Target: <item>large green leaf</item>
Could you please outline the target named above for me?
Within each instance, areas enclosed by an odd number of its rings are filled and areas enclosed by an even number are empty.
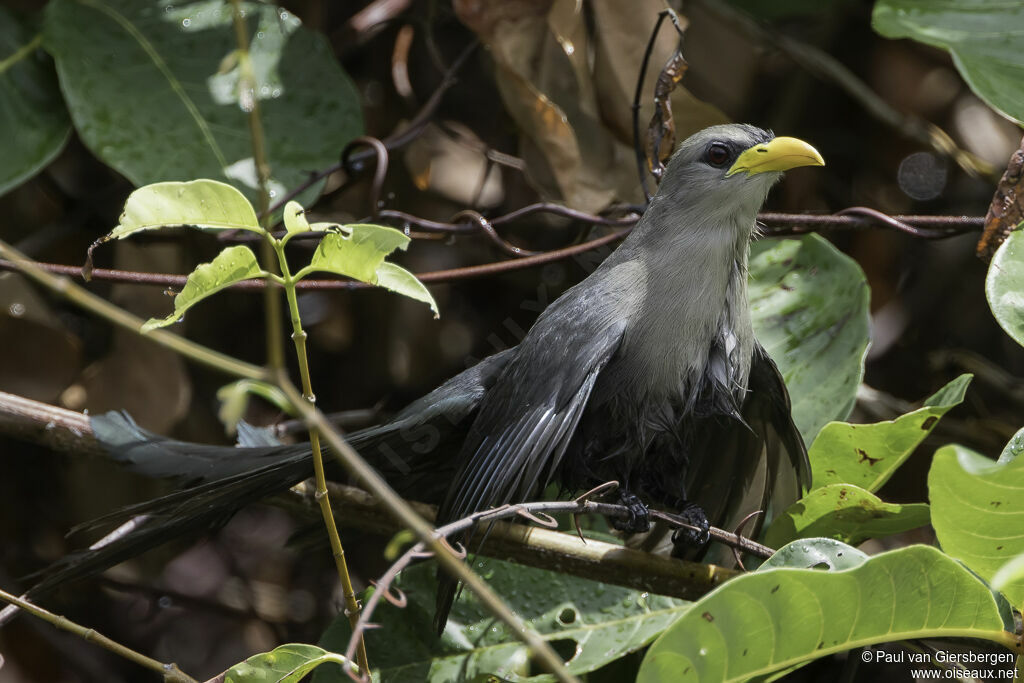
[[[473,566],[519,615],[565,656],[569,670],[577,675],[591,671],[645,645],[686,610],[689,603],[578,578],[489,559],[478,559]],[[478,675],[495,674],[505,680],[519,681],[529,677],[532,672],[528,649],[486,611],[467,590],[462,592],[455,605],[443,637],[438,641],[431,626],[436,588],[435,565],[432,561],[404,571],[399,584],[410,602],[403,610],[382,602],[372,619],[382,626],[367,633],[368,655],[377,680],[390,683],[407,681],[413,683],[472,680]],[[345,649],[350,631],[347,618],[340,617],[331,625],[320,644],[341,653]],[[314,676],[315,683],[336,683],[350,680],[335,666],[320,668]]]
[[[1006,333],[1020,344],[1024,345],[1024,232],[1015,229],[999,247],[990,264],[986,278],[985,289],[988,302],[994,316]]]
[[[39,37],[6,8],[0,6],[0,151],[0,195],[34,175],[48,164],[62,149],[70,133],[70,123],[50,60],[39,50],[40,44]]]
[[[999,463],[961,446],[951,445],[939,449],[935,454],[928,478],[929,494],[932,512],[932,523],[941,546],[951,556],[959,559],[985,579],[990,579],[1010,560],[1024,553],[1024,459],[1017,458],[1007,462]],[[1014,605],[1024,604],[1024,577],[1009,581],[1001,590]]]
[[[889,38],[911,38],[924,43],[949,50],[957,68],[973,91],[991,106],[1019,123],[1024,123],[1024,88],[1019,87],[1024,80],[1024,12],[1018,2],[997,0],[877,0],[874,9],[872,23],[876,31]]]
[[[743,681],[793,669],[810,660],[837,652],[880,642],[925,637],[965,637],[985,639],[1010,647],[1015,637],[1006,631],[994,597],[983,582],[955,561],[930,546],[913,546],[875,556],[849,570],[830,572],[808,569],[777,568],[750,573],[733,579],[692,605],[648,650],[636,682],[641,683],[717,682]]]
[[[813,476],[813,486],[817,488],[833,484],[853,484],[867,491],[877,491],[928,435],[942,416],[962,401],[973,375],[963,374],[924,401],[924,407],[893,420],[870,424],[831,423],[823,429],[809,449],[809,455]]]
[[[771,547],[779,547],[797,538],[825,537],[856,545],[869,538],[879,538],[920,527],[929,523],[928,505],[922,504],[892,504],[884,502],[870,492],[849,484],[833,484],[812,491],[777,517],[767,531],[764,542]]]
[[[232,186],[218,181],[201,179],[187,182],[165,182],[152,184],[138,189],[129,196],[119,220],[119,225],[111,231],[105,239],[122,239],[141,231],[184,225],[213,230],[242,229],[263,233],[252,206],[242,193]]]
[[[818,235],[808,235],[798,239],[771,239],[754,242],[750,256],[750,303],[756,336],[778,365],[784,377],[793,401],[793,418],[806,442],[810,443],[823,425],[830,421],[845,419],[850,414],[863,373],[863,359],[868,343],[869,290],[863,273],[855,262]]]
[[[272,177],[271,189],[276,197],[306,181],[310,172],[334,164],[345,145],[363,130],[357,91],[339,66],[324,38],[305,29],[292,13],[269,4],[245,2],[256,87],[240,89],[231,4],[213,0],[172,3],[167,0],[53,0],[45,9],[45,46],[55,57],[61,87],[81,139],[96,155],[137,184],[204,177],[227,180],[254,198],[257,184],[245,107],[258,98]],[[318,192],[322,183],[302,196],[307,205]]]
[[[174,312],[163,319],[151,319],[142,326],[142,332],[169,325],[180,319],[191,306],[223,289],[243,280],[261,277],[263,273],[254,254],[248,247],[240,245],[224,249],[209,263],[199,264],[188,277],[184,287],[174,300]]]

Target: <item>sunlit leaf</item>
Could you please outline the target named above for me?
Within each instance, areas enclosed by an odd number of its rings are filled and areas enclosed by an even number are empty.
[[[890,421],[868,424],[833,423],[826,425],[809,449],[814,488],[834,484],[853,484],[867,491],[877,491],[930,433],[943,415],[962,401],[973,375],[963,374],[924,401],[924,407]]]
[[[794,421],[809,444],[828,421],[846,419],[852,409],[863,372],[863,359],[868,343],[869,290],[863,273],[857,264],[818,235],[809,235],[799,239],[765,239],[751,245],[749,297],[756,336],[778,365],[791,395]]]
[[[377,285],[397,293],[425,303],[429,305],[436,319],[439,315],[437,304],[427,288],[410,272],[392,263],[384,262],[377,269]]]
[[[825,537],[856,545],[869,538],[879,538],[920,527],[929,523],[928,505],[922,504],[897,504],[885,503],[871,493],[851,484],[832,484],[812,491],[777,517],[767,531],[764,542],[771,547],[779,547],[795,539],[813,537]]]
[[[241,281],[260,277],[263,273],[253,252],[247,246],[236,246],[225,249],[217,255],[212,262],[199,265],[189,276],[184,287],[174,300],[175,308],[173,313],[163,319],[151,319],[141,327],[143,332],[169,325],[179,320],[191,306],[219,291]]]
[[[255,655],[225,671],[224,679],[225,683],[296,683],[312,671],[322,664],[330,662],[342,664],[347,661],[344,657],[315,646],[301,643],[293,643],[279,646],[270,652]]]
[[[397,249],[404,250],[411,239],[400,231],[390,227],[368,224],[352,224],[341,226],[338,230],[325,234],[311,259],[309,270],[328,272],[375,284],[377,280],[377,271],[386,256]]]
[[[827,569],[836,571],[857,567],[869,558],[867,554],[843,542],[828,538],[806,538],[783,546],[759,567],[758,572],[774,568],[786,567],[804,569]]]
[[[70,122],[52,65],[40,48],[40,36],[19,20],[10,10],[0,6],[0,150],[0,195],[30,178],[46,166],[61,151],[70,134]]]
[[[928,478],[933,527],[943,550],[952,557],[959,559],[985,579],[991,579],[1007,562],[1024,553],[1024,459],[1018,458],[1008,462],[999,463],[961,446],[951,445],[939,449],[935,454]],[[1017,577],[1006,582],[1001,590],[1012,603],[1018,606],[1024,604],[1024,578]]]
[[[692,605],[691,609],[658,638],[645,655],[637,683],[677,683],[689,681],[740,682],[789,670],[825,655],[875,643],[926,637],[973,637],[1010,646],[1015,636],[1006,632],[995,599],[984,583],[954,560],[932,547],[913,546],[873,556],[851,569],[837,571],[779,568],[745,574],[728,582]]]
[[[1008,237],[998,248],[990,263],[986,278],[985,289],[988,302],[994,316],[1004,331],[1020,344],[1024,345],[1024,232],[1018,229],[1011,233]]]
[[[202,179],[188,182],[169,182],[157,183],[137,189],[129,196],[119,220],[119,225],[108,234],[107,239],[121,239],[142,231],[178,226],[188,226],[214,230],[238,229],[263,232],[252,206],[242,193],[230,185],[217,181]]]

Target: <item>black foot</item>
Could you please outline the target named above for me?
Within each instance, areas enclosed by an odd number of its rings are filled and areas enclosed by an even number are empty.
[[[710,526],[705,512],[700,506],[691,503],[686,505],[678,515],[685,522],[700,530],[684,528],[677,529],[672,536],[673,544],[677,547],[701,548],[710,540]]]
[[[648,531],[650,527],[649,511],[636,495],[626,492],[622,492],[619,496],[619,503],[627,507],[629,512],[629,517],[625,518],[613,518],[612,523],[613,527],[618,530],[630,533],[640,533]]]

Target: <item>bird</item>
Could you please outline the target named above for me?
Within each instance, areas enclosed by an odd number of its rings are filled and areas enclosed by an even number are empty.
[[[400,411],[387,423],[349,434],[347,439],[405,496],[438,505],[437,526],[495,506],[535,500],[551,482],[572,493],[614,480],[630,515],[613,523],[625,533],[648,530],[650,505],[682,511],[697,529],[677,543],[680,556],[698,556],[710,525],[731,528],[753,512],[782,509],[796,501],[812,485],[806,448],[791,415],[789,395],[777,366],[754,336],[747,294],[749,244],[759,235],[757,216],[772,186],[791,168],[825,165],[821,155],[808,143],[745,124],[724,124],[700,130],[679,144],[666,166],[660,186],[627,238],[587,277],[563,293],[543,311],[518,346],[491,355]],[[43,588],[109,566],[176,535],[222,523],[242,506],[298,483],[310,475],[309,444],[233,448],[185,443],[145,431],[121,413],[93,417],[94,434],[114,458],[142,474],[188,481],[181,491],[128,508],[127,513],[149,515],[139,529],[101,548],[70,556],[43,580]],[[440,574],[434,626],[442,632],[456,595],[456,580]]]

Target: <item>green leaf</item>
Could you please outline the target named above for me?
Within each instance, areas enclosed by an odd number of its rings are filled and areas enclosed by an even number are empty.
[[[225,249],[216,256],[212,262],[201,264],[190,274],[183,289],[174,299],[175,308],[173,313],[164,319],[151,319],[143,325],[142,331],[147,332],[153,329],[167,326],[179,320],[191,306],[221,290],[243,280],[261,277],[263,273],[253,252],[247,246],[233,246]]]
[[[771,547],[779,547],[796,539],[814,537],[825,537],[856,545],[869,538],[880,538],[929,524],[928,506],[924,504],[892,504],[884,502],[870,492],[850,484],[833,484],[815,489],[776,518],[767,531],[764,542]]]
[[[8,9],[0,6],[0,150],[0,195],[32,177],[51,162],[63,148],[70,134],[70,122],[50,60],[39,50],[41,39]]]
[[[825,655],[875,643],[923,637],[968,637],[989,640],[1009,647],[1015,637],[1005,631],[994,597],[985,585],[961,565],[930,546],[913,546],[873,556],[852,569],[830,572],[808,569],[777,568],[750,573],[734,578],[700,600],[653,643],[643,661],[636,683],[703,681],[742,681],[792,669]]]
[[[592,671],[645,645],[688,609],[689,603],[556,573],[478,557],[472,565],[511,607],[565,657],[569,670],[577,675]],[[507,680],[522,680],[533,673],[528,648],[492,617],[469,591],[463,591],[455,604],[445,634],[438,640],[431,625],[436,587],[436,564],[430,561],[405,570],[398,583],[410,602],[403,610],[382,602],[372,619],[382,626],[367,633],[368,656],[377,681],[412,683],[473,680],[476,675],[493,674]],[[347,618],[338,617],[322,638],[321,646],[344,653],[350,631]],[[314,673],[314,683],[337,683],[350,680],[337,667],[329,666]]]
[[[354,224],[343,226],[324,235],[313,256],[308,269],[314,271],[330,272],[373,284],[377,283],[377,269],[383,263],[386,256],[397,249],[403,250],[408,246],[410,238],[400,231],[393,228],[369,224]]]
[[[923,407],[894,420],[870,424],[831,423],[824,428],[809,449],[814,489],[834,484],[853,484],[867,491],[877,491],[928,435],[943,415],[960,403],[973,376],[965,373],[955,379],[926,400]]]
[[[206,177],[229,181],[255,200],[257,183],[247,111],[257,99],[271,172],[270,192],[278,198],[307,181],[311,172],[334,164],[343,148],[364,130],[358,92],[340,67],[325,37],[306,29],[291,12],[267,3],[243,2],[256,81],[253,88],[243,86],[239,77],[231,4],[215,0],[168,2],[164,0],[54,0],[45,7],[45,45],[54,57],[61,86],[76,129],[90,151],[139,186],[160,181]],[[300,197],[308,205],[323,187],[322,180]]]
[[[297,683],[306,675],[322,664],[329,662],[344,664],[347,660],[342,656],[311,645],[300,643],[292,643],[279,646],[270,652],[255,655],[225,671],[225,683]]]
[[[1024,123],[1024,90],[1019,86],[1024,79],[1024,14],[1017,3],[997,0],[877,0],[871,23],[877,32],[889,38],[909,38],[950,51],[957,68],[974,93],[995,109],[1020,124]]]
[[[1001,463],[1008,463],[1016,459],[1024,450],[1024,428],[1021,428],[1010,440],[1004,448],[998,460]]]
[[[834,571],[849,569],[858,566],[868,559],[868,555],[859,550],[837,540],[826,538],[809,538],[784,545],[759,567],[758,572],[774,568],[786,567],[804,569],[818,569],[823,568]]]
[[[1017,587],[1024,585],[1024,554],[1021,554],[1004,564],[993,576],[991,580],[991,585],[993,589],[1001,592],[1012,591],[1019,593]],[[1020,610],[1024,605],[1018,602],[1016,606]]]
[[[756,336],[781,369],[793,402],[793,418],[806,442],[810,443],[823,425],[832,420],[845,419],[850,414],[863,373],[863,359],[868,343],[868,308],[869,292],[864,275],[857,264],[818,235],[808,235],[798,239],[765,239],[751,245],[749,296]]]
[[[428,304],[433,312],[435,318],[439,318],[439,312],[435,301],[426,286],[410,272],[392,263],[384,262],[377,269],[377,285],[397,293]]]
[[[1024,233],[1017,229],[999,246],[988,268],[985,286],[986,297],[993,314],[1004,331],[1018,343],[1024,345]]]
[[[218,417],[229,434],[234,434],[238,424],[243,418],[248,405],[250,395],[257,395],[291,416],[297,415],[294,407],[281,389],[267,382],[257,380],[243,379],[225,385],[218,389],[216,396],[221,405],[218,413]]]
[[[957,445],[940,448],[935,454],[928,478],[928,483],[932,514],[932,523],[941,546],[950,556],[959,559],[985,579],[991,579],[1008,561],[1024,553],[1024,460],[1018,458],[1009,462],[998,463],[982,455]],[[1024,604],[1024,579],[1017,579],[1003,586],[1002,591],[1014,606]]]
[[[214,230],[242,229],[264,234],[252,206],[242,193],[230,185],[217,181],[202,179],[188,182],[169,182],[157,183],[140,188],[130,194],[119,220],[119,224],[104,239],[122,239],[138,232],[182,225]]]

